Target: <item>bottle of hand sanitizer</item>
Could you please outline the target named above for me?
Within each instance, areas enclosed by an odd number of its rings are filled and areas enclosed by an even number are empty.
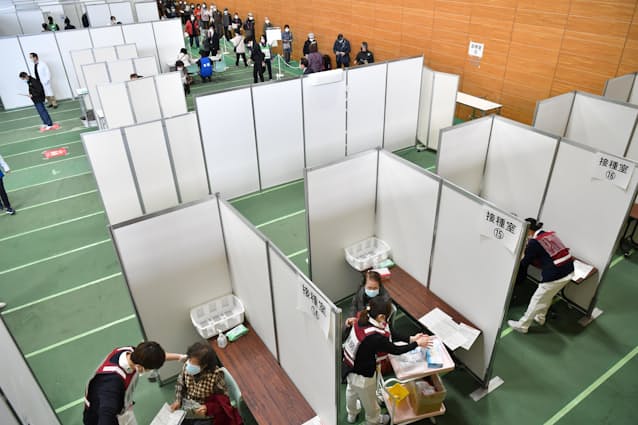
[[[224,348],[227,346],[228,342],[226,335],[221,331],[219,331],[219,334],[217,339],[217,343],[219,347],[223,349]]]

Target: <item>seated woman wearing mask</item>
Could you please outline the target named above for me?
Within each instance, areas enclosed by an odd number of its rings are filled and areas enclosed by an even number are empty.
[[[346,327],[351,327],[356,320],[356,314],[364,309],[369,303],[371,299],[378,297],[387,302],[391,302],[391,299],[389,295],[383,287],[381,281],[381,276],[377,272],[369,270],[369,271],[364,272],[363,283],[353,298],[352,303],[351,310],[349,315],[345,322]]]
[[[197,342],[189,347],[186,354],[187,360],[177,379],[176,388],[176,400],[171,406],[171,410],[182,409],[187,412],[183,425],[212,425],[215,416],[214,424],[241,424],[242,422],[237,409],[231,406],[223,370],[220,369],[217,357],[211,346],[203,342]]]

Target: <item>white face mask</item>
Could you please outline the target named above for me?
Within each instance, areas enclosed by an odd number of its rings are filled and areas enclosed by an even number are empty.
[[[266,19],[268,20],[265,20],[265,23],[268,24],[270,23],[270,20]]]
[[[290,30],[291,29],[287,28],[286,27],[285,32],[289,32]]]
[[[234,18],[237,19],[239,18],[238,15],[235,15]]]

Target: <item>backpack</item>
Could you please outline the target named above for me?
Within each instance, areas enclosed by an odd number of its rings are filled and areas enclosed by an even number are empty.
[[[211,77],[213,72],[211,60],[207,57],[205,57],[200,59],[200,76],[204,78]]]
[[[332,65],[331,58],[330,56],[326,54],[327,55],[323,55],[323,69],[326,70],[330,70],[332,69]]]

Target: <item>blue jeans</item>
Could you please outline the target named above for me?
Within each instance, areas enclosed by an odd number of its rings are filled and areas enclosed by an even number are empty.
[[[52,126],[53,124],[48,112],[45,106],[44,102],[35,102],[34,104],[36,109],[38,112],[41,118],[43,123],[48,126]]]

